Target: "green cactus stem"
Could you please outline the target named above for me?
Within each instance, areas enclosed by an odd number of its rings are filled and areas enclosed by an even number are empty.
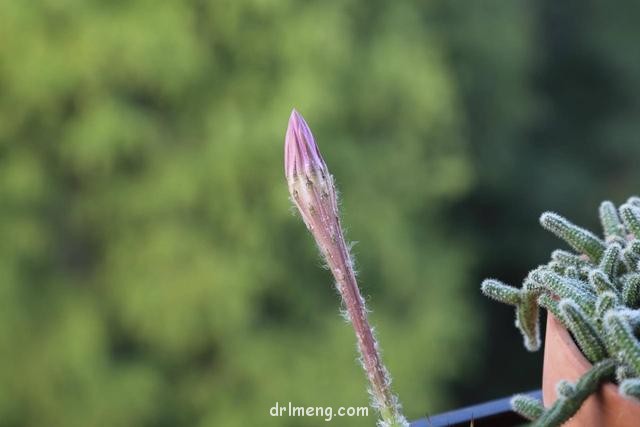
[[[600,259],[605,248],[605,243],[590,232],[573,224],[560,215],[546,211],[540,218],[541,225],[567,242],[572,247],[579,252],[588,256],[591,260],[596,261]]]
[[[608,291],[599,295],[596,304],[596,312],[595,314],[600,324],[604,317],[609,310],[611,310],[620,305],[621,302],[619,296],[613,292]]]
[[[637,307],[640,303],[640,274],[632,274],[623,279],[623,287],[622,296],[624,304],[629,307],[633,308]]]
[[[548,272],[543,275],[543,282],[552,293],[562,299],[566,298],[575,301],[586,313],[593,314],[595,307],[596,297],[593,291],[587,289],[583,284],[578,281],[561,276],[558,273]]]
[[[610,201],[605,201],[601,203],[599,210],[600,219],[603,229],[606,243],[607,242],[625,238],[625,230],[618,214],[618,212],[614,204]]]
[[[530,351],[537,351],[541,346],[539,322],[539,307],[537,303],[537,293],[532,290],[523,288],[521,303],[516,307],[516,326],[522,331],[523,335],[525,348]]]
[[[595,270],[592,270],[589,275],[589,282],[599,295],[605,292],[612,292],[617,294],[618,290],[603,271],[599,269]]]
[[[558,249],[553,251],[551,255],[551,259],[565,266],[574,266],[578,268],[587,266],[589,265],[588,260],[585,259],[584,256],[574,254],[567,251]]]
[[[597,331],[595,326],[577,304],[571,300],[567,299],[562,299],[559,304],[559,309],[564,319],[580,348],[588,359],[593,363],[601,360],[605,358],[607,354],[606,348]]]
[[[534,421],[531,427],[552,427],[559,426],[573,416],[587,398],[598,389],[601,383],[611,378],[615,371],[616,362],[611,359],[605,359],[592,367],[587,373],[583,375],[575,385],[573,395],[570,397],[559,396],[553,405]]]
[[[517,305],[521,303],[521,293],[520,289],[507,285],[495,279],[486,279],[481,286],[482,292],[487,296],[501,302],[512,305]]]
[[[605,317],[604,322],[610,347],[617,352],[622,360],[628,364],[634,371],[636,375],[640,375],[640,344],[634,334],[632,328],[622,312],[615,311],[609,311]]]
[[[620,206],[620,215],[629,232],[637,239],[640,239],[640,207],[628,203]]]
[[[532,421],[538,419],[544,412],[544,407],[541,402],[537,399],[530,396],[526,395],[519,394],[512,397],[510,402],[512,407],[514,411],[521,415],[525,418]]]
[[[613,243],[606,248],[600,261],[599,267],[602,272],[609,278],[613,278],[618,271],[619,266],[621,259],[622,248],[618,243]]]

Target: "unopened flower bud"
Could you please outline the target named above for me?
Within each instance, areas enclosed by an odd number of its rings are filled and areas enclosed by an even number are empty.
[[[396,427],[408,426],[406,419],[402,416],[397,399],[391,392],[390,379],[381,359],[372,329],[368,321],[366,308],[357,284],[352,261],[340,223],[336,190],[333,179],[305,121],[297,111],[293,110],[290,117],[285,140],[285,175],[292,200],[299,211],[307,227],[315,239],[334,277],[345,308],[347,317],[354,327],[363,366],[371,385],[372,405],[379,410],[382,419],[381,426]]]
[[[323,254],[332,258],[336,256],[332,250],[337,247],[337,242],[341,237],[338,213],[337,197],[333,180],[320,153],[309,128],[303,117],[294,109],[290,117],[285,142],[285,174],[292,199],[299,211],[305,223],[314,236]]]

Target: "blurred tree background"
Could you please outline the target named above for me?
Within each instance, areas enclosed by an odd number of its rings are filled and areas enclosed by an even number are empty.
[[[537,216],[547,208],[567,215],[582,225],[595,227],[598,201],[609,197],[618,202],[638,191],[640,76],[636,2],[620,0],[617,7],[595,1],[434,0],[430,2],[336,1],[97,1],[0,2],[0,426],[313,426],[318,418],[270,418],[267,411],[277,402],[306,406],[365,406],[365,377],[357,363],[353,333],[338,315],[338,298],[300,219],[292,216],[283,175],[282,144],[289,112],[294,105],[305,115],[338,182],[349,236],[361,243],[355,247],[361,280],[395,385],[410,418],[539,386],[541,354],[526,354],[509,308],[482,299],[478,283],[487,275],[516,283],[558,245],[537,226]],[[371,418],[334,419],[333,425],[373,425]]]

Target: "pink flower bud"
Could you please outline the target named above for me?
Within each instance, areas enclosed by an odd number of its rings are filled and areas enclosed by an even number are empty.
[[[285,174],[288,180],[289,178],[304,173],[308,173],[315,170],[327,172],[326,165],[320,153],[309,128],[303,117],[294,109],[291,114],[286,134],[285,149]]]
[[[306,122],[297,111],[293,110],[290,118],[285,140],[285,174],[292,199],[299,211],[305,223],[314,236],[323,254],[334,260],[336,255],[332,253],[336,246],[337,241],[342,238],[339,222],[337,198],[333,180],[315,142],[312,134]]]

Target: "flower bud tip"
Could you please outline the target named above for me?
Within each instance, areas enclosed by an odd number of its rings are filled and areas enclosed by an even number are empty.
[[[313,136],[307,124],[301,114],[295,109],[293,109],[290,116],[285,138],[285,175],[288,181],[301,173],[309,173],[315,170],[326,171],[326,165],[320,153]]]

